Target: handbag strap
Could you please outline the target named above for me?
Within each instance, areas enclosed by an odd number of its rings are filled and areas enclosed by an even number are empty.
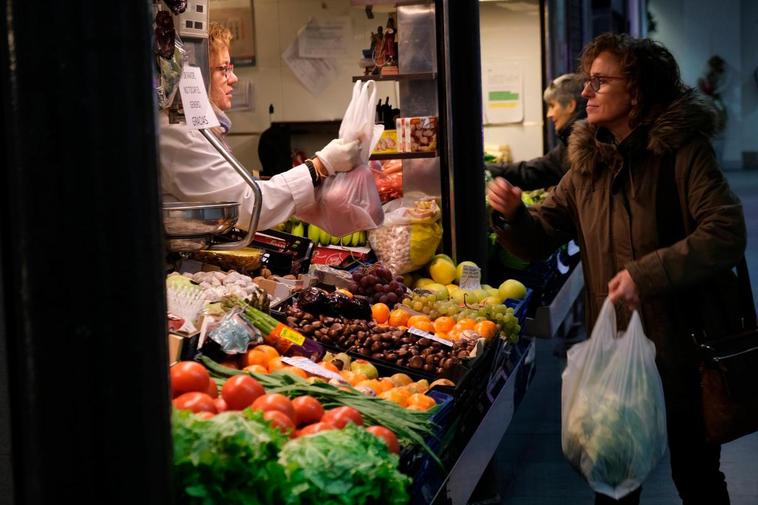
[[[672,151],[663,156],[660,164],[657,193],[656,197],[659,243],[663,247],[669,246],[675,242],[685,238],[692,230],[694,223],[684,199],[677,186],[675,177],[676,155]],[[750,279],[744,254],[736,266],[743,329],[756,328],[756,316]],[[677,199],[671,198],[671,194],[677,194]]]

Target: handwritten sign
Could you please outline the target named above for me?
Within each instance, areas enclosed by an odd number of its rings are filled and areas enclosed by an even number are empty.
[[[183,106],[187,127],[191,129],[205,129],[219,126],[219,122],[210,104],[200,69],[196,67],[185,65],[180,79],[179,88]]]
[[[437,342],[451,347],[453,346],[453,342],[437,336],[428,332],[421,330],[415,327],[408,328],[408,333]]]
[[[481,289],[481,270],[477,266],[464,264],[462,270],[462,274],[459,283],[460,288],[466,290],[474,290]]]
[[[340,375],[315,363],[309,359],[304,357],[281,357],[282,362],[299,368],[313,375],[317,375],[329,379],[334,379],[344,383],[345,381]]]

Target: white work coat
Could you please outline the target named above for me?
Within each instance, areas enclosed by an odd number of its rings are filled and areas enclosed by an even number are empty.
[[[240,202],[240,208],[237,226],[246,230],[249,223],[255,197],[252,190],[237,172],[216,150],[200,132],[187,128],[185,124],[169,124],[167,111],[160,112],[160,131],[159,144],[163,201],[202,202]],[[291,216],[314,203],[314,187],[307,167],[303,164],[277,175],[266,181],[258,181],[262,195],[262,204],[258,230],[265,230],[285,221]]]

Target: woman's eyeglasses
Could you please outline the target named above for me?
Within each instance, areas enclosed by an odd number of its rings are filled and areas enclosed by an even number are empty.
[[[584,81],[584,88],[589,84],[593,91],[598,92],[600,91],[601,86],[610,80],[624,80],[626,77],[614,76],[595,75]]]
[[[224,76],[225,79],[228,79],[231,74],[232,74],[234,70],[234,66],[232,63],[220,66],[214,68],[214,70],[221,71]]]

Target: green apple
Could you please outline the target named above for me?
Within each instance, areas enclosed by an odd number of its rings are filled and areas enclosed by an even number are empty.
[[[361,373],[369,379],[376,379],[378,376],[378,372],[375,366],[371,363],[363,359],[357,359],[351,362],[350,370],[356,373]]]
[[[527,290],[524,284],[517,280],[513,279],[508,279],[501,284],[498,289],[498,293],[502,298],[504,300],[509,298],[514,299],[522,299],[526,294]]]
[[[432,284],[436,282],[430,278],[426,278],[422,277],[417,280],[416,281],[413,287],[416,288],[424,289],[428,284]]]
[[[456,280],[459,284],[463,273],[464,266],[469,265],[474,267],[479,268],[477,264],[471,261],[461,261],[463,262],[459,263],[456,269]]]
[[[438,300],[443,301],[448,300],[449,294],[447,288],[443,285],[439,283],[433,283],[425,285],[423,289],[427,290],[433,293]]]
[[[451,262],[443,258],[433,259],[428,268],[431,278],[436,282],[442,284],[448,284],[456,278],[456,266]]]
[[[501,301],[498,296],[488,296],[481,300],[481,304],[488,305],[496,305],[501,303]]]
[[[464,304],[464,300],[466,293],[467,292],[460,288],[450,295],[454,302],[458,305],[462,305]]]
[[[450,283],[445,286],[448,291],[449,295],[452,297],[455,292],[460,290],[461,289],[458,285]]]

